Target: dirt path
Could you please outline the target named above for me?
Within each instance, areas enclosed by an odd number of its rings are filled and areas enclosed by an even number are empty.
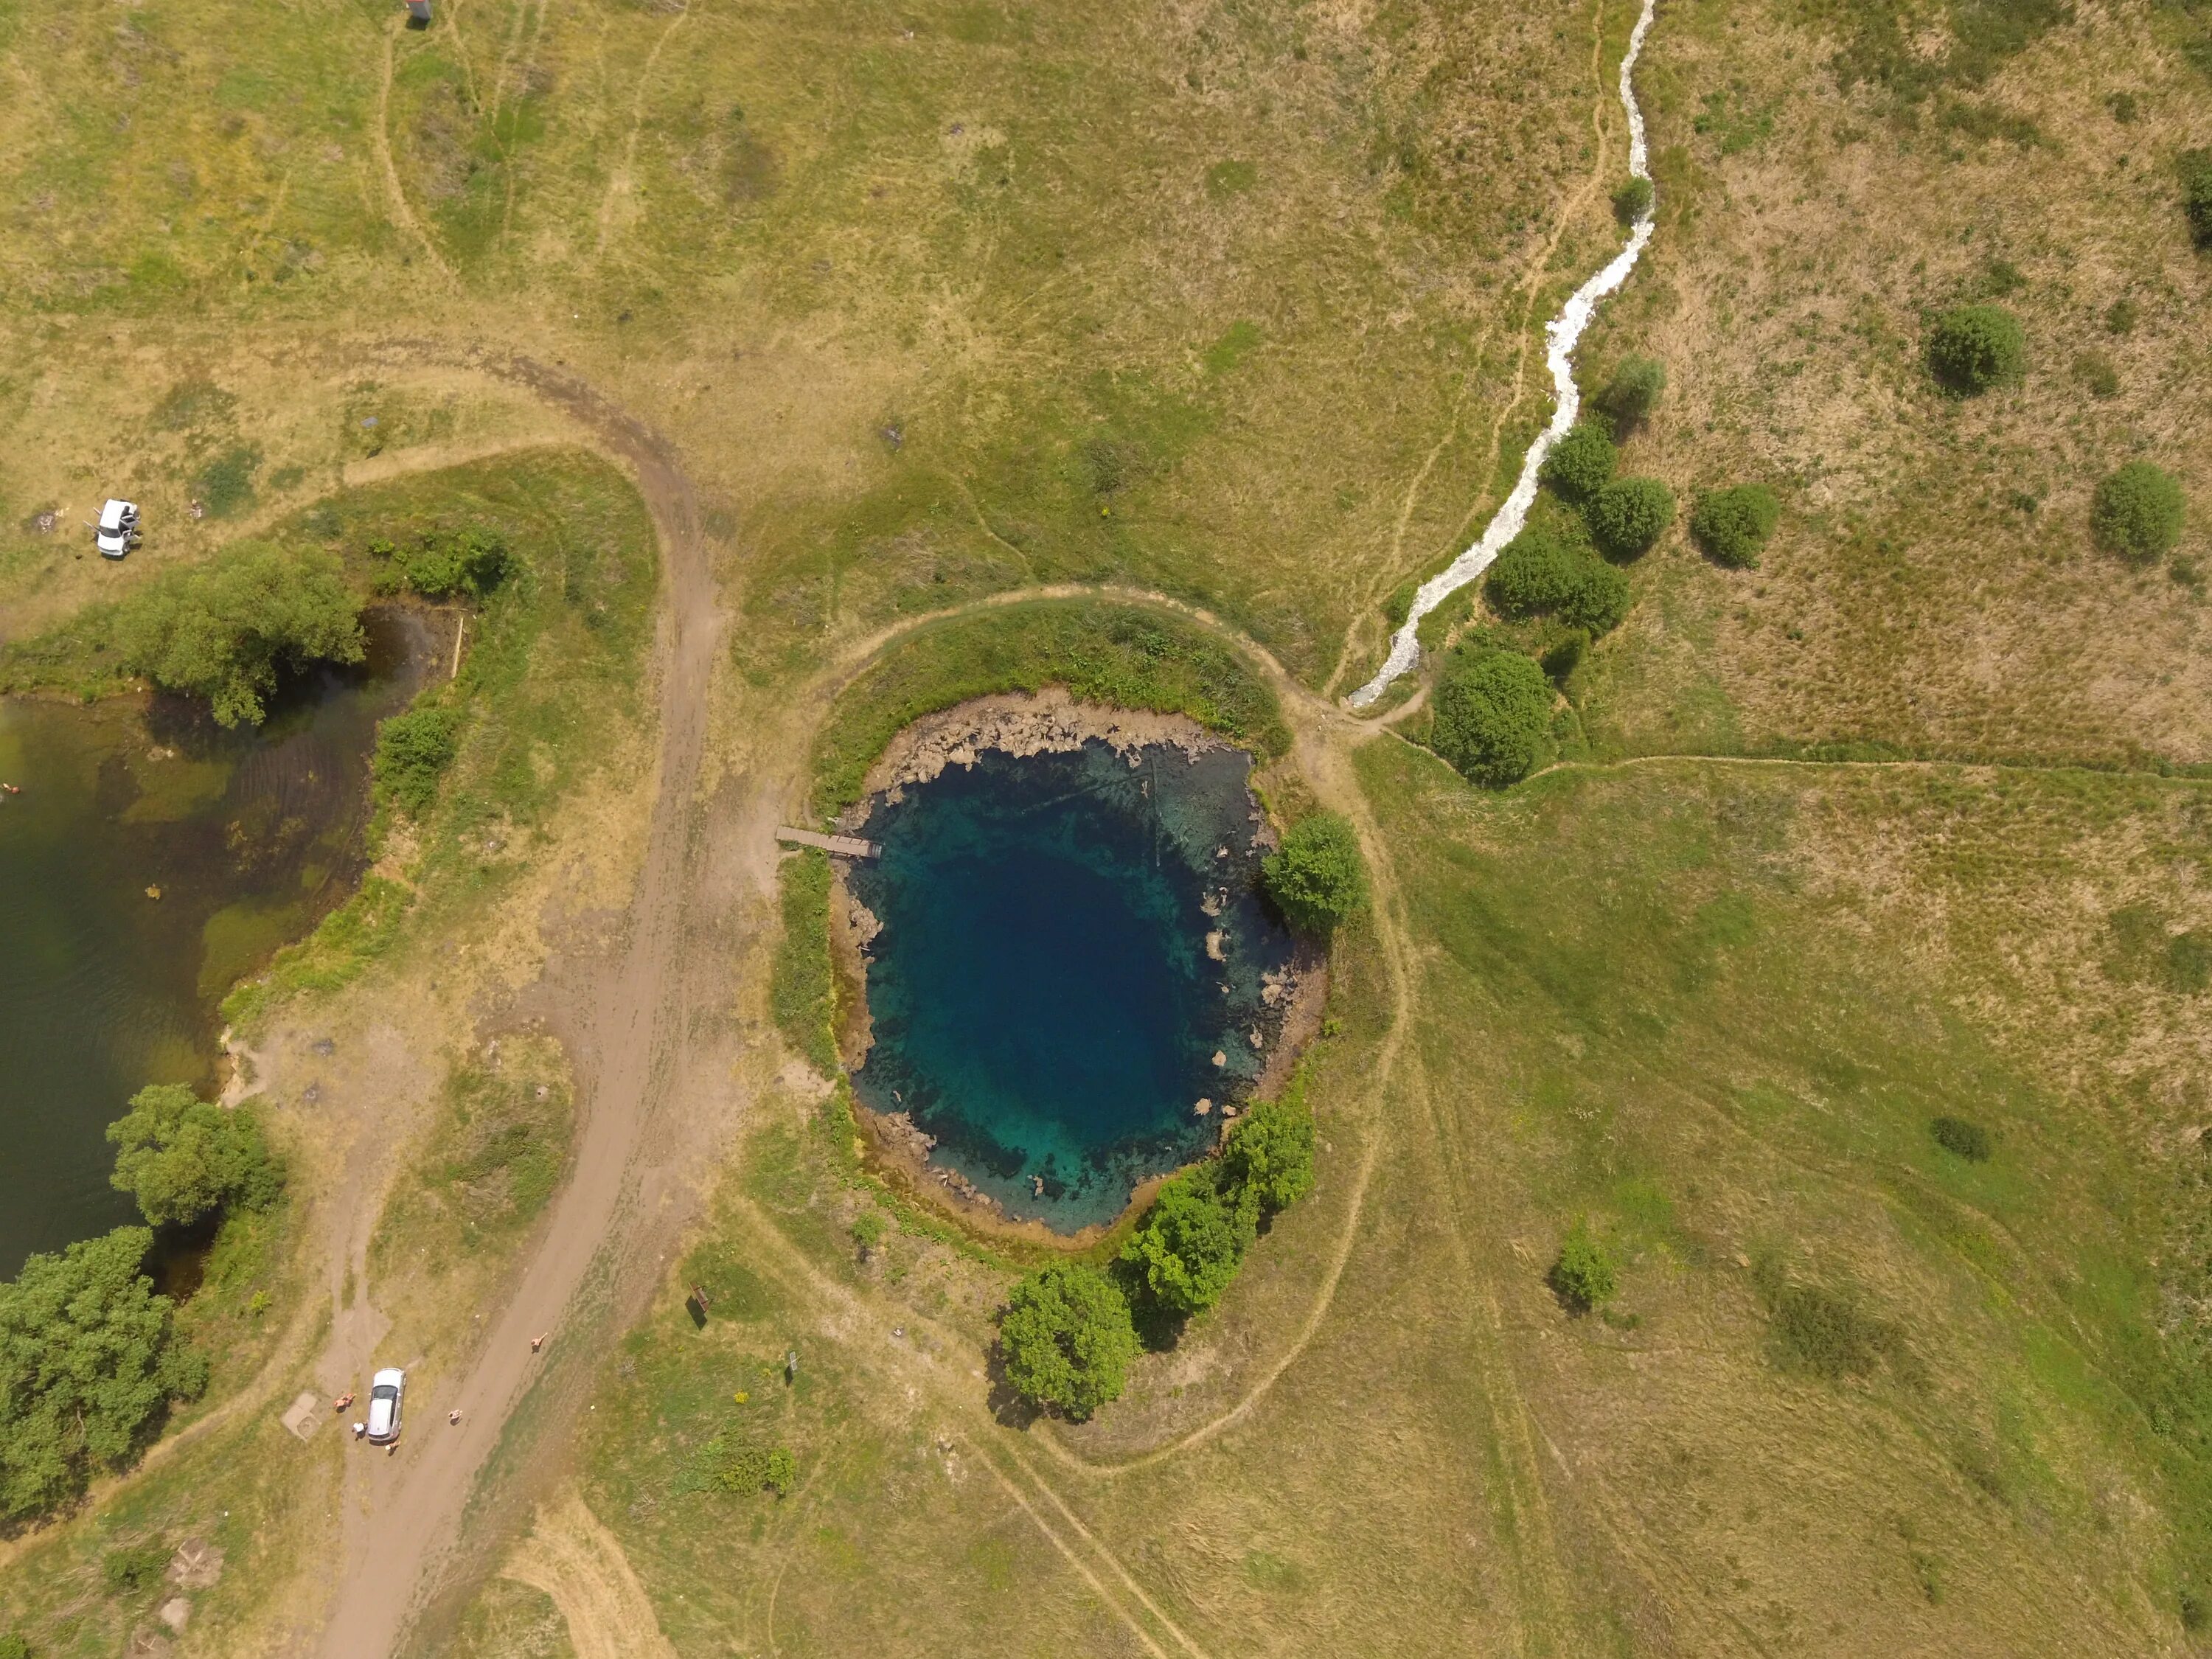
[[[645,1128],[678,1073],[684,1023],[678,982],[690,870],[694,797],[705,744],[709,684],[723,626],[693,491],[667,445],[580,383],[525,359],[508,372],[580,422],[633,467],[663,544],[665,586],[657,658],[660,733],[647,848],[619,952],[585,987],[592,1070],[584,1099],[573,1176],[556,1197],[537,1244],[465,1373],[432,1397],[410,1398],[407,1435],[395,1455],[349,1460],[342,1571],[319,1652],[329,1659],[386,1659],[459,1556],[463,1512],[510,1416],[548,1356],[532,1352],[531,1337],[560,1328],[600,1262],[603,1243],[621,1244],[624,1216],[638,1208]],[[335,1327],[325,1367],[366,1378],[379,1322],[369,1285]],[[459,1425],[441,1420],[457,1407]]]

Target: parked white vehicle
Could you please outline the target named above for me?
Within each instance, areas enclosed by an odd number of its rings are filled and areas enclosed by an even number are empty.
[[[97,548],[102,556],[112,559],[122,559],[139,540],[139,509],[135,503],[110,498],[105,504],[95,528]]]
[[[389,1368],[377,1371],[373,1379],[367,1419],[367,1439],[377,1444],[388,1444],[398,1439],[401,1431],[404,1374],[401,1369]]]

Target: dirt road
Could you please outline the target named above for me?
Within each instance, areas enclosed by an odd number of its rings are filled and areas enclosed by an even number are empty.
[[[406,1436],[396,1454],[350,1459],[345,1499],[343,1567],[318,1650],[327,1659],[386,1659],[462,1553],[463,1512],[510,1416],[548,1356],[532,1352],[531,1338],[561,1328],[582,1293],[604,1276],[603,1249],[618,1249],[639,1204],[646,1131],[679,1073],[685,1021],[678,985],[690,887],[695,793],[706,738],[709,686],[723,625],[694,493],[668,446],[581,384],[525,359],[507,371],[592,430],[604,447],[633,465],[663,547],[665,595],[658,650],[659,738],[647,848],[619,949],[589,977],[583,1046],[589,1053],[574,1168],[506,1304],[496,1311],[470,1370],[434,1397],[410,1399]],[[330,1368],[365,1378],[382,1321],[370,1285],[333,1328]]]

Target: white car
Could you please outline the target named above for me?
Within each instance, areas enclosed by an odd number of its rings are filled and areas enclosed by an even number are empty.
[[[404,1375],[401,1369],[391,1368],[377,1371],[373,1379],[367,1418],[367,1438],[376,1444],[389,1444],[400,1437]]]
[[[102,556],[112,559],[122,559],[139,538],[139,510],[136,504],[110,498],[105,504],[96,526],[96,546]]]

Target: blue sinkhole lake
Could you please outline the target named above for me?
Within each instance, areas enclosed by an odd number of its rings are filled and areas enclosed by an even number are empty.
[[[995,750],[874,804],[864,833],[881,844],[881,859],[853,866],[848,885],[882,926],[869,948],[866,986],[873,1045],[852,1080],[862,1103],[879,1114],[904,1113],[936,1141],[930,1161],[959,1173],[1015,1219],[1037,1219],[1062,1233],[1115,1218],[1140,1182],[1200,1157],[1218,1137],[1221,1105],[1246,1097],[1274,1048],[1294,942],[1258,896],[1260,813],[1248,785],[1251,760],[1243,751],[1152,746],[1123,754],[1096,739],[1073,751],[1018,757]]]

